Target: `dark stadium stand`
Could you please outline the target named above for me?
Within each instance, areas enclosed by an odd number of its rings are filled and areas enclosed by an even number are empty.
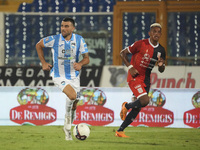
[[[64,16],[58,15],[25,15],[27,14],[20,15],[16,15],[6,14],[5,24],[6,23],[5,27],[8,32],[6,32],[6,56],[7,62],[6,60],[6,65],[16,65],[16,61],[12,61],[18,59],[17,63],[18,62],[23,62],[27,65],[32,65],[32,60],[38,59],[37,54],[35,50],[35,44],[42,38],[46,36],[60,33],[60,23]],[[46,13],[47,12],[55,12],[57,13],[64,12],[113,12],[113,6],[115,2],[111,0],[51,0],[35,0],[31,3],[22,3],[19,5],[18,12],[36,12],[34,13],[42,12]],[[105,15],[97,16],[92,15],[80,16],[75,15],[71,16],[76,20],[76,30],[80,32],[97,32],[101,30],[108,32],[111,36],[112,32],[112,17],[108,15],[104,16]],[[48,50],[44,51],[45,55],[50,56],[52,51]],[[109,43],[112,43],[112,39],[109,35]],[[19,63],[19,65],[23,65],[23,63]],[[103,24],[100,27],[99,24]]]
[[[189,58],[195,56],[195,55],[199,57],[200,53],[197,49],[198,49],[199,45],[197,41],[200,37],[199,30],[199,25],[198,27],[199,21],[200,13],[195,12],[193,13],[169,13],[168,20],[168,38],[169,36],[168,43],[168,55],[176,57],[187,57]]]
[[[60,23],[64,16],[57,13],[62,12],[73,12],[71,13],[80,12],[113,12],[113,7],[115,4],[115,0],[35,0],[31,3],[21,3],[18,9],[18,12],[45,12],[57,12],[53,15],[35,15],[37,14],[29,15],[24,14],[18,15],[12,14],[5,14],[5,25],[6,33],[5,37],[6,41],[6,57],[23,57],[24,54],[27,57],[37,57],[37,53],[35,51],[35,45],[38,40],[46,36],[54,34],[58,34],[60,31]],[[177,57],[194,57],[200,56],[200,51],[198,51],[200,44],[198,40],[200,37],[200,25],[200,12],[193,12],[189,13],[185,12],[168,12],[168,56]],[[123,20],[123,47],[125,47],[132,44],[132,42],[148,37],[149,25],[154,22],[155,22],[156,18],[155,13],[124,13]],[[112,15],[71,15],[76,21],[76,27],[77,31],[83,33],[88,32],[105,32],[109,35],[109,39],[108,43],[112,43],[112,37],[113,23],[112,25],[113,19]],[[50,55],[50,51],[46,51],[46,55]],[[178,63],[174,65],[182,65],[178,61]],[[11,61],[6,63],[12,65]],[[32,63],[30,62],[26,62],[27,64]],[[112,50],[112,46],[110,49]]]
[[[34,0],[33,3],[29,4],[30,3],[21,3],[19,7],[18,12],[112,12],[113,10],[113,5],[115,4],[115,0]]]
[[[32,8],[33,4],[25,3],[26,2],[22,3],[21,3],[18,9],[18,12],[31,12],[32,10]]]

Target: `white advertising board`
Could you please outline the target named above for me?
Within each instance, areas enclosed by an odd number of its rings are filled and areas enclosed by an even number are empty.
[[[151,77],[151,84],[152,88],[200,88],[200,67],[191,66],[193,67],[187,66],[166,66],[166,68],[164,72],[159,74],[158,67],[155,67],[152,72]]]
[[[151,74],[151,88],[200,88],[200,67],[191,66],[166,66],[165,72],[161,73],[160,73],[157,66],[155,66]],[[104,66],[100,84],[100,87],[127,87],[126,79],[127,75],[127,67],[123,66]]]
[[[0,125],[24,125],[28,124],[37,125],[63,125],[65,113],[65,96],[57,87],[0,87],[0,99],[1,103],[0,108]],[[143,108],[136,119],[131,125],[134,126],[154,126],[165,127],[188,128],[192,127],[196,128],[200,127],[200,89],[159,89],[153,90],[153,89],[149,91],[150,102],[149,106]],[[131,102],[132,93],[129,88],[82,88],[80,100],[78,108],[77,108],[75,124],[82,122],[98,126],[119,126],[122,122],[119,116],[121,105],[124,101]]]

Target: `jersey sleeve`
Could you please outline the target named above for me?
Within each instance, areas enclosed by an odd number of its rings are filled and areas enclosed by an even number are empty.
[[[84,39],[81,37],[80,48],[80,52],[81,54],[88,53],[88,50],[87,45]]]
[[[161,56],[162,59],[166,60],[166,54],[165,49],[166,48],[162,47]]]
[[[130,53],[134,54],[138,52],[139,50],[140,45],[141,47],[141,42],[137,41],[136,42],[129,46],[128,49]]]
[[[53,47],[55,40],[54,36],[49,36],[44,38],[43,37],[43,42],[45,47]]]

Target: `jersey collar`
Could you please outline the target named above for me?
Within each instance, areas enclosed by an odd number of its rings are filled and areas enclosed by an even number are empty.
[[[159,46],[159,42],[158,41],[156,46],[154,46],[151,42],[149,37],[148,40],[150,44],[153,48],[157,48]]]
[[[74,33],[72,33],[72,36],[70,40],[71,41],[75,40],[74,39]],[[65,39],[62,35],[63,34],[59,34],[61,35],[61,39],[63,41],[65,41]]]

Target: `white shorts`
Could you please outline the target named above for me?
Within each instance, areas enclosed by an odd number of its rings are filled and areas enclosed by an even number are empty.
[[[68,84],[72,86],[72,87],[76,92],[76,93],[80,91],[80,80],[79,76],[71,80],[65,79],[67,78],[60,77],[52,78],[55,85],[63,91],[64,89]]]

